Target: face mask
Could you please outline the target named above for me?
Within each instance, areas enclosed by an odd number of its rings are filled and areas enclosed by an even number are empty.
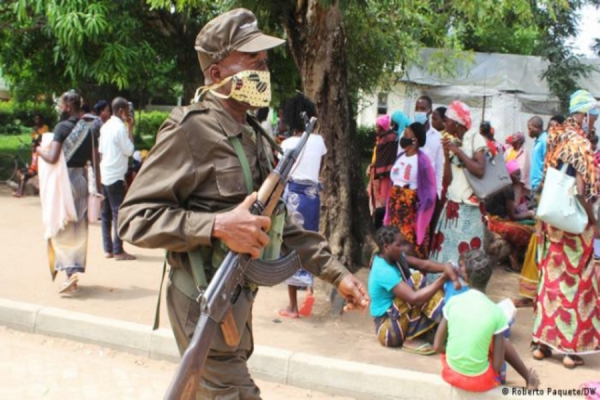
[[[413,141],[412,139],[401,137],[399,143],[401,148],[404,149],[405,149],[410,146],[413,145]]]
[[[415,122],[421,123],[421,124],[425,125],[428,121],[428,116],[426,112],[415,112],[414,117]]]
[[[226,99],[230,98],[257,108],[269,106],[271,98],[271,92],[270,73],[267,71],[248,70],[240,72],[225,79],[219,83],[208,87],[202,87],[198,89],[192,103],[198,102],[207,91],[211,91],[212,94],[220,98]],[[230,95],[224,95],[216,91],[216,89],[232,81]]]

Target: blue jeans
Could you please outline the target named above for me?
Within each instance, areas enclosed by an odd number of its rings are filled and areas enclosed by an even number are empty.
[[[105,198],[103,202],[102,215],[102,229],[104,252],[114,254],[120,254],[124,253],[122,241],[118,236],[117,231],[117,218],[119,209],[124,200],[125,194],[125,185],[123,180],[120,180],[108,186],[103,185],[103,194]],[[114,238],[112,237],[114,229]]]

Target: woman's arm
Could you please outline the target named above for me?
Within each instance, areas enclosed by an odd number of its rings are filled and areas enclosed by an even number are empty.
[[[495,372],[499,374],[501,370],[503,364],[505,360],[505,350],[503,333],[493,335],[493,339],[494,341],[493,346],[492,365]]]
[[[416,291],[405,282],[403,281],[397,284],[392,290],[395,296],[414,306],[419,306],[431,299],[436,292],[442,288],[445,281],[445,277],[441,275],[434,283]]]
[[[461,287],[455,268],[449,263],[444,264],[429,260],[422,260],[416,257],[405,255],[405,258],[410,267],[424,273],[442,273],[447,279],[455,283],[455,287],[458,291]]]
[[[444,166],[443,183],[443,187],[448,187],[452,181],[453,177],[452,176],[451,164],[450,155],[449,145],[451,144],[451,141],[447,139],[443,139],[442,142],[444,157]]]
[[[584,208],[588,217],[588,222],[595,227],[597,224],[596,216],[594,215],[592,202],[586,199],[585,182],[582,175],[578,171],[576,175],[577,193],[577,198]]]
[[[438,326],[435,337],[433,345],[436,352],[441,354],[446,352],[446,345],[448,332],[447,331],[447,320],[443,317],[441,321]]]
[[[485,171],[485,151],[483,150],[476,152],[472,158],[467,156],[460,148],[457,148],[455,153],[464,164],[467,169],[474,175],[478,178],[483,178]]]
[[[51,164],[55,164],[58,160],[62,149],[62,143],[54,141],[52,141],[48,150],[48,151],[43,150],[39,145],[36,150],[36,151],[39,156],[45,161]]]

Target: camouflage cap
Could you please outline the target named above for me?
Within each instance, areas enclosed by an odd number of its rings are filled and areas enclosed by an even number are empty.
[[[283,44],[285,40],[263,34],[258,28],[256,16],[250,11],[243,8],[239,8],[220,15],[207,23],[196,37],[195,48],[198,52],[201,67],[204,72],[211,65],[220,61],[235,51],[253,53],[269,49]]]

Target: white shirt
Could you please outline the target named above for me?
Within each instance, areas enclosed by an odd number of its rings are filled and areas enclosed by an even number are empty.
[[[443,149],[441,143],[441,133],[431,126],[426,135],[426,143],[421,149],[429,158],[436,175],[436,189],[438,198],[441,198],[442,185],[444,170],[444,162]]]
[[[465,175],[464,168],[454,164],[459,161],[457,156],[451,154],[451,164],[452,180],[448,188],[448,199],[454,202],[459,203],[474,204],[469,198],[473,195],[473,191]],[[460,147],[467,157],[472,158],[474,153],[487,148],[487,145],[485,140],[481,134],[475,130],[466,132],[462,140],[462,146]]]
[[[408,184],[410,189],[417,189],[418,157],[416,153],[412,156],[408,156],[404,154],[397,159],[391,170],[390,176],[394,186],[404,187]]]
[[[128,159],[132,154],[134,150],[134,145],[129,137],[127,129],[123,121],[114,115],[100,128],[99,151],[102,155],[100,165],[101,179],[101,183],[106,186],[111,185],[120,180],[124,180],[128,167]]]
[[[317,183],[319,182],[319,173],[321,166],[322,158],[327,152],[322,136],[318,134],[310,134],[303,150],[292,168],[291,177],[294,180],[298,181],[302,180]],[[300,136],[292,136],[282,142],[280,146],[284,152],[289,149],[294,149],[300,140]]]

